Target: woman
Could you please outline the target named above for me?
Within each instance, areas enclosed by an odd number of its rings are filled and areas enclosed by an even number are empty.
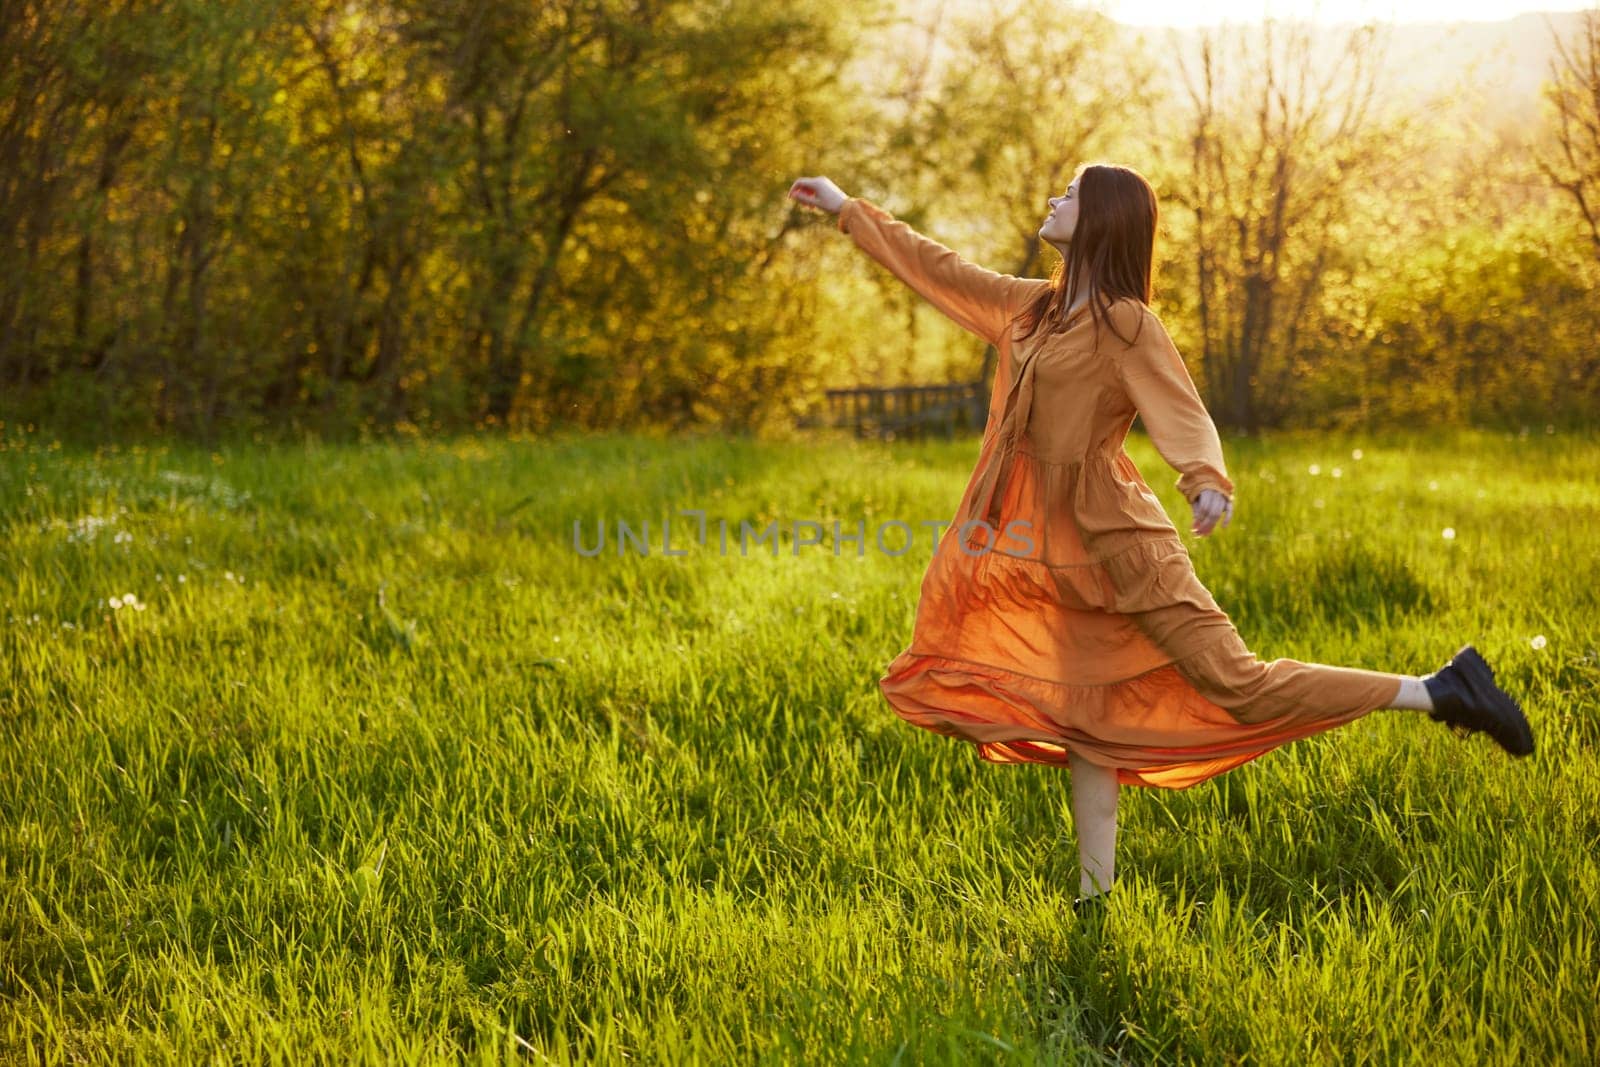
[[[827,177],[799,179],[789,197],[833,214],[859,247],[960,325],[998,348],[997,375],[976,469],[923,579],[912,640],[878,682],[895,713],[917,726],[972,742],[987,761],[1067,764],[1080,857],[1080,904],[1103,901],[1113,884],[1118,785],[1187,788],[1287,744],[1384,708],[1422,710],[1463,736],[1482,730],[1515,756],[1532,753],[1532,733],[1518,704],[1494,683],[1491,669],[1469,644],[1436,673],[1420,677],[1254,656],[1196,576],[1182,540],[1122,445],[1136,413],[1162,457],[1180,474],[1176,486],[1192,507],[1197,537],[1231,521],[1234,487],[1226,472],[1218,434],[1165,327],[1149,307],[1158,206],[1152,186],[1130,167],[1089,165],[1055,198],[1038,234],[1063,257],[1049,280],[1004,276],[968,262],[867,200],[846,195]]]

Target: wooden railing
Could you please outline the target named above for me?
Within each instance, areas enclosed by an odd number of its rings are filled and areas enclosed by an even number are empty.
[[[980,432],[985,423],[987,400],[984,384],[980,381],[937,385],[835,388],[826,390],[827,413],[825,425],[840,428],[853,428],[857,437],[874,436],[886,440],[938,433],[949,439],[957,430]]]

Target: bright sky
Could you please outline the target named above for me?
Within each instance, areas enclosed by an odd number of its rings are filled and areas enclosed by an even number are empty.
[[[1182,27],[1259,21],[1266,16],[1282,19],[1307,18],[1317,22],[1357,22],[1373,19],[1396,22],[1500,21],[1528,12],[1576,11],[1592,6],[1590,0],[1442,0],[1260,0],[1088,0],[1092,5],[1119,22],[1133,25]]]

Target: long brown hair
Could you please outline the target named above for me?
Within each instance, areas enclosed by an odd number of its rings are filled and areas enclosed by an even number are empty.
[[[1052,333],[1062,329],[1065,311],[1082,291],[1088,291],[1087,305],[1095,324],[1096,338],[1114,300],[1129,296],[1148,306],[1152,293],[1152,265],[1158,213],[1157,197],[1151,184],[1136,170],[1122,165],[1088,164],[1078,168],[1079,214],[1066,256],[1059,260],[1050,277],[1050,287],[1020,314],[1021,333],[1015,339],[1026,340],[1044,323]],[[1126,344],[1134,343],[1121,335],[1113,321],[1111,331]]]

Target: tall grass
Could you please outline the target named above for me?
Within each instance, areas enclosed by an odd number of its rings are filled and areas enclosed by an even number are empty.
[[[975,454],[974,440],[908,446],[641,439],[427,440],[382,445],[71,449],[11,426],[0,452],[0,1055],[27,1061],[282,1062],[1259,1062],[1594,1063],[1600,1043],[1600,438],[1543,433],[1228,440],[1238,505],[1231,527],[1189,544],[1198,570],[1257,654],[1425,674],[1471,640],[1530,712],[1539,751],[1524,762],[1409,712],[1382,712],[1277,751],[1190,791],[1123,790],[1117,895],[1102,923],[1080,923],[1069,908],[1078,880],[1065,770],[981,764],[970,747],[897,720],[875,689],[882,668],[906,643],[931,533],[897,557],[871,543],[878,522],[949,519]],[[576,552],[572,522],[650,524],[651,555]],[[823,544],[737,553],[739,520],[823,523]],[[1188,513],[1147,441],[1129,447],[1185,532]],[[707,512],[708,545],[694,544],[691,518],[673,521],[674,557],[660,554],[660,522],[683,508]],[[864,552],[831,542],[832,519],[869,529]],[[729,519],[733,548],[719,552],[717,519]]]

